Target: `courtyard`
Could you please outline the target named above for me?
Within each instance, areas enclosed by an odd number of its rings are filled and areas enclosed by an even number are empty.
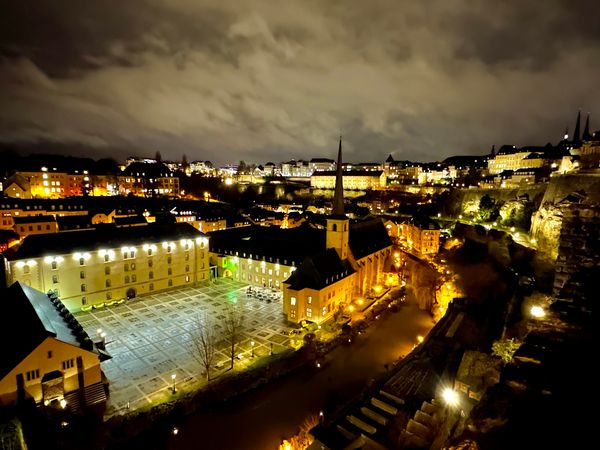
[[[228,279],[221,279],[207,286],[185,288],[138,298],[119,305],[77,314],[77,319],[92,338],[97,339],[99,329],[106,334],[106,349],[113,358],[102,363],[102,367],[110,383],[110,395],[107,405],[107,415],[123,413],[169,398],[174,383],[177,390],[199,387],[206,382],[200,365],[193,355],[192,337],[199,324],[199,316],[204,315],[213,319],[217,334],[221,335],[227,302],[241,302],[244,311],[243,332],[237,347],[236,368],[242,368],[255,358],[282,351],[293,343],[282,312],[281,295],[264,290],[259,297],[255,291],[249,295],[247,285]],[[217,353],[211,374],[213,378],[227,371],[230,365],[227,343],[222,341],[217,344]]]

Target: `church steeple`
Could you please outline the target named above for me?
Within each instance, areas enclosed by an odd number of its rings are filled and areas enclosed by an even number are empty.
[[[580,126],[581,110],[579,110],[578,113],[575,128],[573,135],[572,142],[575,143],[579,143],[580,141]]]
[[[589,121],[590,123],[590,115],[588,112],[586,119],[585,127],[583,132],[582,139],[582,140],[587,141],[591,140],[591,136],[589,128],[590,126]]]
[[[342,158],[342,141],[340,137],[336,173],[336,178],[334,196],[332,208],[332,214],[327,218],[326,243],[326,249],[334,248],[341,259],[345,261],[348,257],[349,233],[349,221],[344,212],[343,183]]]
[[[332,216],[345,216],[344,208],[343,187],[342,155],[342,138],[340,135],[338,154],[336,171],[336,175],[334,196],[332,208]]]

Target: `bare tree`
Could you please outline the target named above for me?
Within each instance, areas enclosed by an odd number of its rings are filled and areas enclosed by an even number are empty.
[[[227,303],[225,312],[225,316],[223,320],[225,336],[226,341],[228,342],[230,347],[231,369],[234,367],[234,362],[236,346],[240,339],[242,331],[244,314],[243,313],[243,304],[238,300],[234,303]]]
[[[206,377],[207,381],[210,381],[210,370],[213,364],[216,354],[216,349],[217,337],[215,331],[214,324],[210,318],[206,314],[202,314],[196,318],[197,328],[192,334],[192,352],[193,356],[205,370]]]

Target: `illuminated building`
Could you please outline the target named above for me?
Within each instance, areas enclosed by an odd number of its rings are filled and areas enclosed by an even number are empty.
[[[2,292],[3,302],[3,317],[5,322],[0,328],[0,340],[2,348],[2,361],[0,365],[0,404],[7,405],[24,402],[32,399],[34,403],[74,409],[85,405],[89,406],[106,401],[106,394],[100,362],[109,356],[97,348],[74,317],[66,311],[58,299],[45,294],[22,283],[17,282]]]
[[[156,224],[119,228],[113,225],[99,225],[96,229],[61,232],[51,235],[35,235],[27,237],[18,249],[5,260],[6,285],[17,281],[44,292],[52,291],[57,293],[71,312],[101,306],[141,295],[209,281],[208,238],[189,224]]]

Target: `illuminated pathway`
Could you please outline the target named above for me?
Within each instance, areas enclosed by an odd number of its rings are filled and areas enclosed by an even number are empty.
[[[412,349],[418,335],[425,335],[433,325],[429,313],[418,310],[415,300],[409,297],[399,312],[390,315],[372,327],[366,335],[362,335],[351,345],[339,347],[328,356],[333,361],[319,371],[311,368],[292,375],[241,397],[216,409],[195,415],[177,426],[179,433],[175,436],[169,435],[168,430],[157,431],[160,435],[146,436],[147,441],[153,444],[152,448],[221,450],[226,449],[276,449],[282,438],[293,435],[306,416],[345,402],[357,395],[365,386],[368,380],[384,371],[384,364],[388,364]]]

